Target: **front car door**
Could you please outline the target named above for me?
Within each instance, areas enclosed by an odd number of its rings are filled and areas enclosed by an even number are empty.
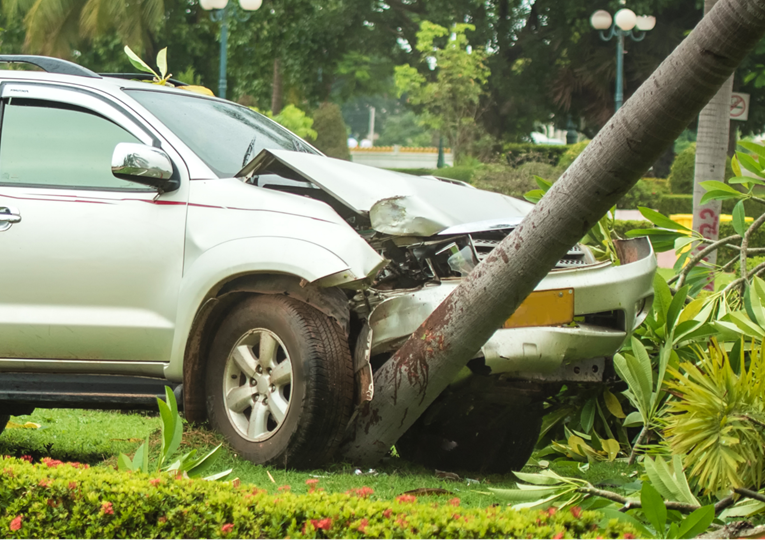
[[[26,369],[53,359],[95,365],[104,360],[138,364],[168,362],[170,355],[182,269],[188,176],[181,159],[127,110],[103,95],[61,86],[27,83],[4,83],[1,90],[0,165],[0,369],[19,364]],[[159,195],[155,189],[115,178],[110,169],[113,149],[120,141],[159,146],[169,153],[182,185],[176,192]]]

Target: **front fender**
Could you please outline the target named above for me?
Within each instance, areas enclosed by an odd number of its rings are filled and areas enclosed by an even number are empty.
[[[215,295],[225,283],[239,276],[261,273],[293,275],[311,282],[336,273],[349,270],[349,265],[335,254],[322,246],[302,240],[279,237],[255,237],[232,240],[218,245],[204,252],[185,270],[179,293],[178,315],[170,362],[165,369],[166,378],[173,381],[181,381],[183,376],[183,361],[187,340],[197,313],[204,301]]]

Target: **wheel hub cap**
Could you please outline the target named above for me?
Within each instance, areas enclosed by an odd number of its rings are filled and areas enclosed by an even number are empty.
[[[230,353],[226,362],[223,384],[223,393],[228,416],[232,424],[243,438],[253,441],[262,441],[273,435],[283,423],[290,406],[292,378],[292,364],[285,347],[276,334],[266,329],[254,329],[240,338]]]

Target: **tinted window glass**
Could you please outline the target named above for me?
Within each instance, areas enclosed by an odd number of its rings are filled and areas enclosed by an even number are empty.
[[[96,189],[147,190],[144,186],[114,177],[111,172],[111,159],[115,146],[121,142],[141,143],[138,139],[109,120],[80,108],[39,101],[14,99],[4,108],[0,141],[0,183],[15,185],[39,185]]]
[[[314,152],[305,142],[277,124],[246,107],[234,104],[191,95],[187,96],[164,92],[140,90],[125,90],[135,99],[145,107],[161,121],[211,168],[220,177],[230,177],[234,175],[263,149],[282,149],[296,151]]]

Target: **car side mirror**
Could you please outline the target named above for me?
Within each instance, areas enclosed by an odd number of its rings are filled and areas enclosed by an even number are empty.
[[[118,143],[113,153],[111,167],[113,175],[118,178],[157,188],[162,192],[169,192],[179,189],[180,181],[172,178],[173,174],[173,165],[167,154],[162,150],[141,144],[133,143]]]

